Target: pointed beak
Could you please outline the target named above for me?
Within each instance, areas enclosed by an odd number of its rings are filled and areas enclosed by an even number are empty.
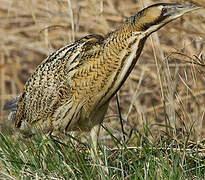
[[[183,5],[175,5],[177,4],[174,5],[167,9],[169,10],[163,15],[168,16],[178,17],[180,16],[191,11],[196,10],[202,8],[202,7],[197,6],[193,4]]]
[[[180,5],[177,7],[176,5],[176,10],[181,13],[184,14],[188,12],[202,8],[203,7],[199,7],[193,4],[188,4],[190,5]]]

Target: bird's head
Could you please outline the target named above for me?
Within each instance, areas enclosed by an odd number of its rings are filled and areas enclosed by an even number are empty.
[[[155,4],[146,8],[139,12],[134,16],[131,19],[138,31],[145,31],[149,34],[157,30],[169,22],[181,16],[186,13],[200,8],[192,4],[188,5],[183,5],[167,3],[162,3],[158,4]]]

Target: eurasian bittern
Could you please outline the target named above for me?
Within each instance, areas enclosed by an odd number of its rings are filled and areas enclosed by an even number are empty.
[[[194,5],[184,5],[164,3],[160,3],[148,7],[142,10],[135,15],[130,17],[116,30],[104,36],[98,35],[88,35],[77,41],[60,49],[53,53],[42,62],[28,80],[25,85],[23,92],[16,99],[5,105],[4,109],[13,109],[8,118],[15,122],[15,126],[21,130],[25,134],[36,134],[36,127],[40,127],[44,133],[56,131],[64,132],[69,131],[91,131],[91,137],[96,144],[96,135],[92,134],[96,129],[92,127],[101,124],[107,111],[110,99],[113,97],[123,84],[133,69],[140,55],[147,37],[152,33],[156,31],[171,21],[181,16],[186,13],[199,8]]]

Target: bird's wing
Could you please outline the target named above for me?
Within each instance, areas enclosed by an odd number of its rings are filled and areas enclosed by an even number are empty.
[[[44,60],[37,68],[28,80],[25,86],[22,94],[18,100],[18,106],[16,116],[16,127],[20,127],[22,120],[24,120],[31,124],[32,124],[38,121],[42,118],[46,120],[47,116],[51,116],[55,111],[58,108],[68,102],[69,102],[73,95],[69,91],[70,87],[72,84],[72,76],[76,66],[80,66],[82,58],[92,47],[94,45],[103,41],[103,37],[99,35],[88,35],[72,44],[71,44],[60,49],[53,53]]]

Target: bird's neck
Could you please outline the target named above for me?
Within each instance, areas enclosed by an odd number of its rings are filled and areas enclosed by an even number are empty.
[[[139,31],[139,28],[134,26],[133,25],[126,22],[128,24],[124,24],[117,30],[107,35],[107,41],[105,45],[106,50],[107,54],[112,54],[113,58],[109,61],[110,60],[105,59],[107,64],[112,68],[112,73],[109,78],[109,82],[107,84],[108,86],[105,94],[104,95],[105,98],[102,100],[105,101],[105,102],[113,96],[119,89],[125,81],[131,72],[135,65],[139,57],[144,46],[144,44],[148,35],[143,31]]]

